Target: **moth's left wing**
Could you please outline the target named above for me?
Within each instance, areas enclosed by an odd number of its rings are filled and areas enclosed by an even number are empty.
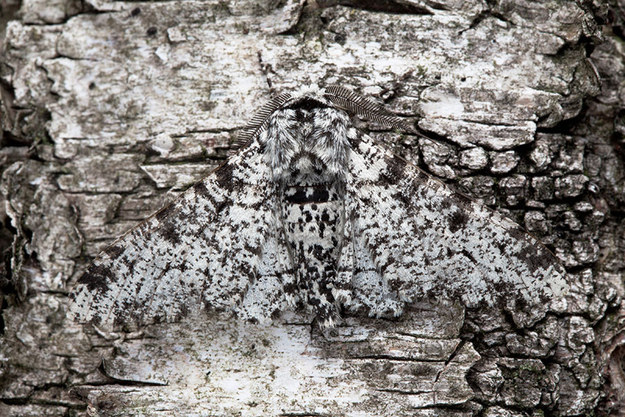
[[[355,305],[364,305],[374,314],[385,312],[373,310],[384,305],[391,310],[399,308],[398,302],[427,298],[432,299],[444,298],[462,301],[466,306],[491,305],[512,302],[538,306],[563,293],[566,287],[563,268],[551,252],[516,224],[481,204],[454,192],[448,187],[401,158],[393,154],[368,136],[352,130],[349,135],[351,144],[346,182],[347,216],[351,224],[351,250],[346,252],[353,260]]]
[[[175,321],[191,312],[204,308],[220,310],[234,310],[244,317],[261,320],[283,306],[282,281],[293,279],[286,261],[284,245],[279,242],[270,193],[269,172],[258,143],[253,142],[203,180],[184,192],[179,199],[120,238],[99,256],[80,279],[72,295],[73,303],[70,308],[70,316],[81,322],[92,322],[106,326],[128,324],[140,325],[163,321]]]

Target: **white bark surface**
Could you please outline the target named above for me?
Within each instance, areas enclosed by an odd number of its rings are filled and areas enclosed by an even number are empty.
[[[25,0],[3,32],[1,190],[6,206],[2,249],[8,248],[0,340],[0,416],[103,415],[461,416],[478,414],[515,416],[550,413],[569,416],[617,410],[622,406],[623,309],[624,243],[622,135],[617,109],[623,108],[623,51],[614,34],[589,57],[590,46],[600,41],[595,19],[604,12],[571,2],[395,1],[386,3],[338,1],[170,1],[143,3],[117,1]],[[136,333],[104,334],[66,322],[67,292],[95,254],[225,159],[237,131],[272,94],[313,85],[341,84],[380,100],[393,112],[417,123],[429,139],[371,128],[372,134],[424,169],[512,217],[554,250],[570,272],[571,292],[558,308],[531,328],[518,329],[511,318],[496,311],[466,311],[461,305],[421,303],[396,322],[351,318],[347,325],[321,333],[300,316],[263,328],[205,316],[174,325],[151,326]],[[603,91],[593,62],[603,78]]]

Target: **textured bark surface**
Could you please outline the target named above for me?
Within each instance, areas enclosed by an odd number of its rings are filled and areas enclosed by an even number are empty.
[[[4,254],[0,332],[0,415],[300,415],[483,415],[488,416],[622,414],[625,407],[625,308],[623,304],[625,263],[624,177],[625,117],[623,6],[616,3],[535,2],[323,1],[216,2],[166,1],[153,3],[25,0],[20,4],[2,1],[0,78],[2,134],[0,156],[3,226],[0,242]],[[342,84],[383,101],[388,109],[416,123],[430,139],[371,128],[371,134],[425,170],[516,220],[555,252],[570,273],[571,291],[555,311],[529,328],[518,328],[511,316],[495,311],[474,311],[435,302],[419,304],[397,322],[353,318],[344,326],[321,333],[296,315],[266,328],[205,316],[174,325],[151,326],[134,333],[107,334],[66,321],[67,293],[93,256],[116,237],[146,217],[226,158],[236,133],[270,95],[308,85]]]

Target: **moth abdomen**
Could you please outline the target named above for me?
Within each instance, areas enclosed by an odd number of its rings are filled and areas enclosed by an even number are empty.
[[[308,154],[303,154],[293,162],[279,197],[281,225],[290,253],[290,260],[294,266],[299,298],[303,303],[313,309],[317,317],[323,322],[328,322],[336,314],[335,298],[331,291],[336,279],[345,219],[344,212],[344,197],[340,191],[343,187],[340,181],[330,174],[322,162]]]

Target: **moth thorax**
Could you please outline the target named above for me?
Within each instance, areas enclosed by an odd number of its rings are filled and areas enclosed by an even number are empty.
[[[296,272],[298,286],[303,293],[301,297],[314,307],[322,310],[334,302],[330,286],[335,279],[338,261],[341,249],[344,221],[343,185],[336,175],[328,173],[323,163],[312,154],[303,154],[294,159],[284,184],[281,200],[285,238],[288,243],[294,268]]]
[[[261,133],[259,140],[265,149],[265,157],[272,171],[274,181],[282,182],[292,168],[294,164],[303,162],[301,154],[309,154],[324,164],[323,171],[338,176],[344,176],[347,163],[347,156],[350,151],[350,145],[347,137],[350,124],[350,119],[346,114],[333,108],[303,106],[307,103],[299,103],[293,108],[288,108],[277,111],[268,119],[266,131]]]

